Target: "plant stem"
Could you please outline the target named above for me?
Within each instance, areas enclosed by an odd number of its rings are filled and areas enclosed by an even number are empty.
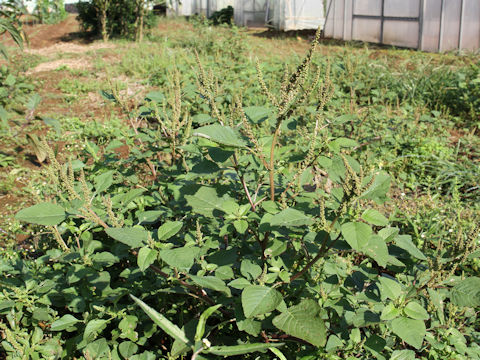
[[[236,153],[234,153],[233,156],[233,160],[234,168],[241,182],[243,188],[250,204],[253,212],[255,212],[256,206],[256,205],[253,201],[245,181],[243,174],[241,174],[239,169],[237,155],[236,157]]]
[[[322,241],[322,245],[316,257],[309,262],[303,269],[295,274],[290,278],[290,282],[292,282],[298,278],[302,276],[321,258],[330,250],[333,245],[338,239],[340,235],[327,247],[327,243],[329,236],[329,230],[325,235],[324,239]],[[330,230],[332,229],[339,217],[339,215],[337,215],[330,225]]]
[[[273,137],[271,146],[270,155],[269,171],[270,187],[270,196],[272,201],[274,201],[275,197],[274,174],[275,176],[274,162],[274,158],[276,142],[279,134],[281,121],[279,121]]]

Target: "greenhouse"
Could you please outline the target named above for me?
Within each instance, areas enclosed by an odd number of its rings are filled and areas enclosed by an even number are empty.
[[[202,15],[209,17],[216,11],[220,10],[229,6],[234,6],[234,0],[182,0],[180,1],[172,1],[170,8],[170,14],[180,16]]]
[[[234,21],[237,26],[254,27],[263,27],[267,26],[279,30],[287,31],[292,30],[297,30],[316,29],[323,26],[325,20],[324,13],[324,0],[187,0],[177,1],[179,0],[170,2],[170,14],[178,16],[189,16],[197,14],[201,14],[210,17],[213,13],[229,6],[234,7]]]
[[[234,19],[237,26],[248,26],[252,27],[259,26],[265,26],[267,11],[268,0],[235,0],[234,5]]]
[[[267,2],[267,25],[279,30],[287,31],[292,30],[301,30],[316,29],[323,26],[325,20],[324,15],[324,6],[323,1],[315,0],[276,0]]]
[[[476,50],[480,48],[480,2],[476,0],[329,0],[327,7],[327,13],[324,33],[326,37],[345,40],[357,40],[418,49],[426,51],[439,52],[459,49],[464,50]]]

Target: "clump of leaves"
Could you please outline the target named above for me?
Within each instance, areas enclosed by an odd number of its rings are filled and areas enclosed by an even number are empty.
[[[90,166],[82,162],[60,162],[47,144],[43,144],[51,165],[49,172],[54,194],[49,200],[23,210],[15,216],[20,220],[48,227],[60,250],[52,250],[25,266],[13,254],[0,269],[5,275],[0,311],[7,322],[1,326],[6,335],[18,332],[20,324],[38,336],[20,342],[8,335],[2,346],[13,356],[49,346],[48,350],[69,358],[83,353],[85,358],[176,358],[187,355],[193,359],[241,355],[245,358],[272,358],[268,351],[279,358],[364,357],[412,359],[432,351],[443,355],[448,351],[440,345],[447,339],[463,357],[479,357],[476,307],[480,306],[478,277],[460,274],[461,265],[478,255],[478,231],[473,228],[460,231],[455,246],[448,249],[438,243],[434,252],[420,250],[408,235],[403,235],[376,206],[386,201],[391,177],[356,160],[357,141],[332,135],[334,123],[327,118],[325,110],[335,91],[328,66],[315,66],[312,60],[318,44],[319,31],[306,57],[292,72],[287,65],[279,89],[270,89],[257,63],[257,82],[263,94],[258,106],[244,106],[241,94],[236,94],[228,108],[219,103],[219,81],[212,72],[204,68],[198,56],[197,91],[208,104],[209,113],[190,120],[188,111],[183,112],[180,73],[173,74],[172,94],[149,93],[144,106],[135,111],[127,109],[134,137],[126,160],[114,152],[121,142],[109,144]],[[465,314],[461,334],[444,329],[459,313]],[[132,171],[142,165],[149,169],[152,177],[143,181]],[[111,100],[121,103],[121,99],[113,93]],[[159,151],[169,153],[169,157],[159,157]]]

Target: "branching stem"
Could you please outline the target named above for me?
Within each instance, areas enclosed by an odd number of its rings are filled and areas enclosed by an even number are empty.
[[[275,199],[275,192],[274,179],[275,173],[274,162],[275,148],[277,140],[280,130],[280,125],[281,123],[280,120],[273,136],[270,152],[269,174],[270,184],[270,196],[272,201],[276,200]]]

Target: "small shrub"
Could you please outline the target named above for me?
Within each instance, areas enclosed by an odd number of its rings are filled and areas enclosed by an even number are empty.
[[[136,1],[126,0],[112,0],[107,2],[106,9],[106,33],[102,34],[101,10],[95,1],[85,1],[79,2],[77,6],[79,14],[78,18],[84,31],[88,32],[96,36],[102,35],[106,39],[113,37],[134,38],[138,28],[139,10],[139,6]],[[143,22],[144,28],[148,29],[154,27],[157,22],[157,18],[151,10],[144,9],[145,13]]]
[[[67,15],[65,8],[64,1],[62,0],[37,0],[37,4],[36,7],[35,12],[41,22],[47,24],[54,24],[59,22],[65,19]]]
[[[222,9],[214,12],[210,17],[209,19],[214,25],[225,24],[231,25],[233,20],[234,12],[234,10],[232,6],[228,6],[228,7]]]

